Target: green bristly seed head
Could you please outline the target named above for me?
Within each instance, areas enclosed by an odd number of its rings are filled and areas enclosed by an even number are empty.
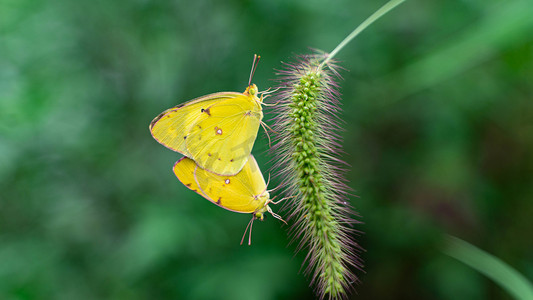
[[[354,237],[358,232],[352,226],[357,222],[353,218],[354,213],[347,202],[348,189],[343,178],[343,163],[338,157],[341,141],[339,133],[342,129],[338,126],[340,107],[340,96],[335,79],[339,78],[333,59],[346,45],[371,24],[405,0],[390,0],[350,33],[329,55],[307,55],[298,57],[294,63],[284,64],[284,69],[280,70],[278,79],[280,92],[276,96],[274,127],[276,143],[271,149],[274,158],[276,173],[283,185],[284,191],[292,200],[290,204],[291,214],[290,219],[296,219],[291,230],[294,239],[300,239],[298,250],[307,249],[309,252],[304,263],[308,263],[307,272],[312,274],[312,284],[316,284],[318,296],[322,299],[326,297],[333,299],[345,298],[348,292],[359,280],[352,272],[353,267],[360,270],[364,267],[359,256],[361,249]]]
[[[280,72],[280,91],[275,108],[276,118],[274,127],[276,143],[272,149],[275,155],[277,170],[288,196],[296,196],[291,203],[291,217],[296,219],[291,231],[294,238],[300,238],[299,249],[308,249],[309,253],[306,260],[308,264],[307,272],[312,274],[312,283],[316,285],[319,297],[336,299],[345,297],[347,293],[358,280],[352,272],[351,268],[362,268],[361,259],[357,256],[360,249],[354,238],[356,232],[351,226],[356,222],[350,217],[354,214],[346,204],[347,188],[343,180],[337,155],[340,142],[338,121],[339,103],[337,85],[331,76],[336,73],[335,66],[330,62],[322,67],[320,56],[302,56],[295,64],[287,64],[285,69]]]

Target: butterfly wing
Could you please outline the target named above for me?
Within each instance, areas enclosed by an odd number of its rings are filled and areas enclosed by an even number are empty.
[[[194,125],[201,117],[205,113],[205,109],[216,103],[223,102],[243,95],[242,94],[233,92],[222,92],[208,95],[192,100],[167,110],[162,113],[153,120],[149,127],[152,135],[159,143],[172,150],[180,153],[186,156],[192,156],[187,152],[186,141],[187,136]]]
[[[183,158],[174,165],[174,172],[180,181],[192,190],[196,192],[215,204],[231,211],[243,213],[252,213],[264,207],[265,205],[265,199],[257,196],[263,193],[266,189],[266,184],[255,159],[251,154],[242,170],[237,174],[233,176],[221,176],[202,169],[197,166],[194,161],[188,158]]]
[[[195,162],[191,159],[187,157],[183,157],[174,164],[173,170],[178,179],[188,188],[200,195],[205,197],[199,188],[195,178],[195,170],[197,166]]]
[[[204,112],[197,120],[186,139],[186,148],[191,157],[202,169],[206,169],[220,175],[233,175],[239,172],[244,166],[250,154],[257,135],[261,120],[263,116],[260,103],[256,97],[251,95],[242,94],[226,101],[217,102],[208,107]]]

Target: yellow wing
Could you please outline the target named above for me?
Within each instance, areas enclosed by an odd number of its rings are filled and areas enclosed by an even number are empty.
[[[257,96],[257,86],[253,83],[243,93],[225,92],[212,94],[192,100],[182,105],[167,110],[154,119],[150,125],[150,130],[154,139],[168,148],[191,158],[202,168],[221,175],[234,175],[242,169],[252,150],[263,115],[261,105],[261,100]]]
[[[192,128],[200,117],[205,114],[204,110],[213,104],[230,100],[236,97],[242,97],[243,94],[234,92],[222,92],[208,95],[192,100],[165,111],[155,118],[151,123],[149,127],[153,138],[166,147],[183,155],[190,156],[186,147],[186,138]]]
[[[266,184],[257,163],[251,154],[242,170],[237,174],[233,176],[220,176],[199,168],[194,161],[186,157],[179,160],[174,166],[173,170],[179,180],[189,188],[201,195],[210,201],[228,210],[243,213],[252,213],[265,210],[265,206],[269,200],[269,196],[266,190]]]
[[[233,175],[239,172],[245,164],[250,154],[257,135],[261,120],[263,116],[260,103],[251,96],[243,94],[226,101],[215,103],[207,108],[204,113],[197,120],[186,140],[186,148],[191,157],[202,169],[206,169],[214,173],[221,175]]]

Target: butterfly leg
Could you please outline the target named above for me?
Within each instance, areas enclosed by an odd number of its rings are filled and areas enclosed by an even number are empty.
[[[288,225],[287,222],[282,219],[281,216],[280,216],[272,211],[272,210],[267,204],[267,210],[272,216],[281,221],[287,225]]]
[[[290,197],[285,197],[277,201],[271,201],[269,202],[275,205],[287,199],[293,198],[297,196],[288,196]],[[273,200],[276,198],[274,197],[272,200]]]
[[[268,125],[267,126],[264,122],[260,121],[262,122],[260,123],[263,128],[264,129],[266,134],[268,138],[269,143],[269,147],[271,147],[271,140],[267,130],[265,127],[265,126],[269,128]],[[273,131],[272,128],[271,130]]]

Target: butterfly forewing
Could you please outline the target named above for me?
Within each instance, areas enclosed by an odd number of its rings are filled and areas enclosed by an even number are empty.
[[[152,121],[150,125],[150,130],[154,139],[166,147],[172,150],[187,156],[191,156],[187,150],[186,143],[187,136],[194,125],[201,117],[204,110],[215,103],[225,102],[243,94],[231,92],[222,92],[208,95],[192,100],[163,112]]]

